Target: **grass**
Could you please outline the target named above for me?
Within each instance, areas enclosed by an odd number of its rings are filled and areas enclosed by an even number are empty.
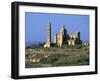
[[[77,45],[79,46],[69,46],[59,47],[43,48],[44,47],[36,48],[28,48],[26,49],[26,53],[25,60],[26,58],[25,67],[28,68],[43,67],[49,67],[64,66],[76,66],[85,65],[89,65],[89,47],[87,46],[83,46]],[[40,61],[34,62],[29,60],[35,60],[33,59],[38,60]]]

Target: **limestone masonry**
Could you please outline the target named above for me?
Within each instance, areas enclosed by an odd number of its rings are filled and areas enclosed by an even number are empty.
[[[65,29],[64,25],[63,25],[60,30],[60,33],[55,35],[54,38],[54,45],[60,46],[60,47],[65,44],[66,45],[74,45],[72,46],[76,45],[81,44],[80,36],[80,32],[77,32],[73,34],[68,34],[66,29]],[[51,24],[49,20],[48,23],[48,36],[47,41],[44,45],[44,47],[49,48],[50,48],[52,44],[51,39]]]

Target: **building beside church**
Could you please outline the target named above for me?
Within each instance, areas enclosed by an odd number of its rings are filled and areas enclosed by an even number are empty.
[[[56,34],[54,37],[54,44],[61,47],[61,46],[65,44],[66,45],[72,45],[72,46],[76,45],[81,44],[80,36],[80,32],[77,32],[72,34],[68,34],[67,31],[63,25],[60,30],[59,34]],[[52,43],[51,42],[51,24],[49,20],[48,25],[48,36],[47,41],[44,45],[44,47],[50,48]]]

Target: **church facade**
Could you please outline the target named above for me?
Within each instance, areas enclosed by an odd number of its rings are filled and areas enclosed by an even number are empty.
[[[72,46],[71,45],[73,46],[76,45],[81,44],[80,36],[80,32],[77,32],[72,34],[68,34],[67,31],[63,25],[60,30],[59,34],[56,34],[54,37],[54,44],[61,47],[65,44],[66,45]],[[48,34],[47,41],[44,45],[44,47],[50,48],[52,43],[51,42],[51,24],[49,20],[48,25]]]

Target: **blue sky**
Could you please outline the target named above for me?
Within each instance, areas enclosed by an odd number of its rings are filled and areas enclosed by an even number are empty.
[[[71,34],[69,33],[74,33],[78,31],[82,32],[81,33],[81,40],[85,41],[89,41],[89,16],[87,15],[82,15],[76,14],[78,15],[70,14],[59,14],[43,13],[39,13],[29,12],[25,12],[25,41],[26,45],[31,44],[39,43],[41,42],[45,42],[47,39],[47,30],[48,20],[50,20],[51,26],[52,30],[51,28],[52,36],[51,34],[52,38],[52,42],[53,42],[54,36],[56,33],[59,33],[60,29],[62,26],[63,24],[67,30],[68,33]]]

